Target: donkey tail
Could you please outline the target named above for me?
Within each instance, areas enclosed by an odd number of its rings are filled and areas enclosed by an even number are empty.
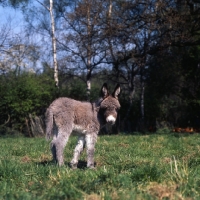
[[[53,130],[53,114],[51,110],[51,108],[49,108],[46,110],[45,117],[46,131],[46,139],[49,140],[51,138]]]

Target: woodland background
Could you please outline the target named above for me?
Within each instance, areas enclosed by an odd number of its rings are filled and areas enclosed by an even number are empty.
[[[117,127],[110,132],[154,131],[163,128],[173,129],[177,127],[185,128],[189,131],[199,131],[200,123],[200,0],[194,0],[81,0],[40,0],[0,0],[0,6],[17,10],[23,15],[23,26],[13,32],[12,18],[7,18],[6,22],[1,22],[0,33],[0,134],[13,134],[20,132],[29,137],[44,134],[44,113],[46,109],[53,100],[61,96],[67,96],[79,100],[92,101],[98,98],[100,88],[105,81],[112,88],[119,82],[122,88],[122,93],[120,97],[121,107]]]

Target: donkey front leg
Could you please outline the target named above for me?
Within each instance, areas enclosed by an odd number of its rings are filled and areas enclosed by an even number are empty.
[[[90,168],[94,168],[94,153],[95,149],[96,137],[95,138],[93,134],[87,134],[85,138],[86,142],[87,150],[87,167]]]
[[[78,160],[80,156],[80,155],[82,152],[84,148],[85,142],[85,136],[79,136],[77,144],[75,148],[73,158],[70,163],[70,165],[72,169],[76,169],[77,168]]]
[[[58,164],[60,166],[64,165],[64,159],[63,155],[64,149],[68,140],[69,136],[67,135],[63,135],[61,134],[59,135],[52,140],[51,145],[51,149],[53,157],[53,161],[54,159]]]

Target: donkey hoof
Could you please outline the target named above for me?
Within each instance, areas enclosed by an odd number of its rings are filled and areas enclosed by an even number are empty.
[[[77,169],[77,164],[71,163],[69,163],[69,167],[72,169]]]
[[[95,170],[97,169],[93,166],[92,167],[88,167],[90,168],[88,169]]]
[[[60,167],[64,166],[64,162],[59,162],[57,163],[59,167]]]
[[[87,167],[87,168],[95,170],[96,168],[95,169],[94,165],[90,165],[88,166]]]

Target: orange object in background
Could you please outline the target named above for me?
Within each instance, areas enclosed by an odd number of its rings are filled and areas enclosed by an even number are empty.
[[[200,132],[198,130],[193,128],[194,127],[189,127],[183,128],[179,127],[175,127],[173,130],[173,132],[180,132],[178,133],[183,132],[189,133]]]

